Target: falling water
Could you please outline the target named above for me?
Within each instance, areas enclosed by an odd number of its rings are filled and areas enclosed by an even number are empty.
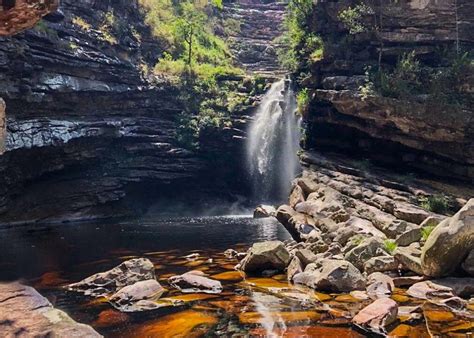
[[[271,202],[280,201],[287,198],[290,188],[291,182],[298,173],[300,169],[297,153],[299,148],[300,132],[300,119],[296,114],[296,99],[289,80],[283,79],[272,85],[268,92],[264,96],[249,130],[247,145],[247,156],[249,172],[253,181],[254,197],[261,202]]]

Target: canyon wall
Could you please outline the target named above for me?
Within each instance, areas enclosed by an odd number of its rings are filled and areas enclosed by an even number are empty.
[[[179,116],[187,103],[182,101],[180,88],[163,78],[144,76],[143,67],[153,67],[163,47],[151,35],[137,1],[83,1],[63,0],[59,12],[47,16],[39,25],[12,38],[0,38],[0,96],[5,99],[7,123],[6,152],[0,159],[0,224],[46,221],[44,222],[142,214],[152,204],[160,200],[187,197],[192,203],[206,205],[205,201],[221,199],[234,202],[238,194],[246,194],[247,187],[241,164],[245,126],[250,114],[246,108],[236,112],[232,118],[232,126],[203,136],[201,150],[191,150],[178,142],[176,134]]]
[[[339,17],[341,11],[355,5],[356,1],[340,0],[336,1],[320,1],[315,3],[313,14],[309,23],[310,31],[322,37],[324,41],[324,58],[311,66],[308,76],[302,81],[303,85],[312,89],[313,97],[306,118],[308,127],[306,147],[327,151],[334,151],[377,162],[405,172],[415,171],[472,182],[474,178],[474,115],[472,109],[474,72],[464,73],[459,76],[469,104],[442,104],[421,94],[404,99],[363,94],[359,87],[366,84],[366,74],[368,67],[377,68],[379,56],[383,69],[392,69],[403,54],[413,52],[423,65],[430,67],[433,72],[442,71],[446,66],[438,60],[441,53],[454,53],[458,45],[461,51],[471,51],[474,44],[472,33],[474,26],[472,17],[474,2],[465,0],[375,2],[374,15],[368,17],[366,22],[370,27],[376,19],[378,34],[363,33],[351,35]]]

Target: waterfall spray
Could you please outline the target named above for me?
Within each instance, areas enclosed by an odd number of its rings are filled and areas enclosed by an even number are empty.
[[[291,182],[300,170],[297,154],[301,135],[300,128],[301,119],[296,114],[296,99],[289,80],[283,79],[273,84],[264,96],[249,130],[247,144],[247,157],[249,172],[252,180],[255,198],[262,202],[274,202],[283,200],[287,197],[291,186]]]

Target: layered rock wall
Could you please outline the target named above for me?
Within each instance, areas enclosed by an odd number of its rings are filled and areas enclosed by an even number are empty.
[[[222,195],[226,198],[241,191],[239,160],[226,161],[224,165],[215,165],[214,157],[238,159],[245,118],[236,113],[233,126],[213,136],[210,149],[191,151],[178,142],[176,134],[179,116],[183,111],[185,102],[180,101],[180,89],[162,78],[146,79],[141,69],[146,65],[153,66],[162,48],[159,41],[154,40],[145,24],[137,1],[78,1],[64,0],[61,4],[62,19],[46,17],[41,24],[12,38],[0,38],[0,96],[6,100],[8,125],[6,139],[7,152],[0,159],[0,224],[39,221],[58,221],[139,214],[158,199],[173,195],[180,195],[180,191],[193,192],[193,200],[197,202],[202,194],[216,197]],[[230,181],[223,177],[230,172],[234,180]]]
[[[338,17],[341,11],[355,5],[354,1],[315,2],[314,12],[310,24],[310,30],[323,38],[325,47],[324,59],[314,64],[310,70],[310,76],[304,80],[304,85],[313,89],[314,96],[306,119],[308,123],[307,147],[322,150],[337,151],[361,158],[365,158],[405,171],[416,171],[470,181],[474,180],[474,116],[470,104],[458,105],[440,103],[421,95],[400,99],[361,94],[360,87],[365,84],[367,67],[377,68],[380,56],[383,69],[391,70],[404,53],[413,52],[423,65],[430,67],[436,72],[446,66],[439,59],[441,51],[455,51],[457,47],[465,51],[471,51],[474,44],[471,33],[474,25],[472,18],[474,3],[466,0],[381,2],[384,6],[376,6],[374,17],[368,16],[366,24],[370,27],[375,16],[379,32],[375,35],[368,32],[351,35]],[[467,97],[472,97],[472,74],[461,74]]]
[[[0,97],[0,155],[2,155],[3,154],[5,150],[6,130],[5,108],[5,103]]]

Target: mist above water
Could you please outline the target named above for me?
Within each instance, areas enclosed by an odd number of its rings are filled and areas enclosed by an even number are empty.
[[[285,200],[290,191],[292,181],[301,169],[297,155],[301,133],[300,129],[301,119],[295,114],[297,106],[296,99],[289,80],[282,79],[272,85],[264,96],[249,130],[247,144],[247,166],[253,185],[253,197],[260,202],[267,203]]]

